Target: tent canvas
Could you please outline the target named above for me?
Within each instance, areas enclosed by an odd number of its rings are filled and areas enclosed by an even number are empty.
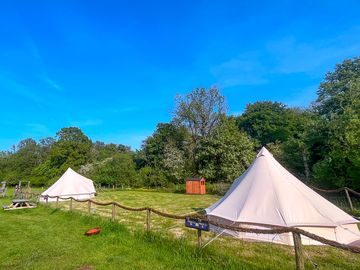
[[[264,225],[288,227],[296,227],[334,241],[346,244],[354,243],[360,239],[360,233],[357,226],[358,221],[308,187],[284,168],[272,155],[264,146],[245,173],[235,180],[225,195],[214,204],[205,210],[209,219],[221,224],[243,227],[269,229]],[[213,230],[239,238],[293,245],[293,239],[290,233],[276,235],[245,233],[221,229],[213,226]],[[303,245],[321,244],[306,237],[302,236]]]
[[[78,200],[83,200],[91,198],[95,196],[96,191],[92,180],[85,177],[79,174],[70,168],[68,168],[66,172],[51,186],[45,191],[41,194],[40,201],[45,201],[45,198],[42,196],[58,196],[64,198],[72,197]],[[48,201],[56,201],[56,198],[48,198]]]

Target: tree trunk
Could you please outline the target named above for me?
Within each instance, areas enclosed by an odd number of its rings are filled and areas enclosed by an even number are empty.
[[[305,178],[307,182],[309,181],[310,177],[310,172],[308,163],[307,152],[305,149],[303,149],[302,154],[303,162],[305,173]]]

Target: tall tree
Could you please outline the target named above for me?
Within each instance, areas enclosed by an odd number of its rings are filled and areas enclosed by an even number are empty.
[[[145,158],[146,165],[156,168],[164,169],[164,162],[166,149],[169,144],[173,148],[177,149],[176,151],[180,152],[185,155],[187,154],[187,143],[189,135],[187,131],[184,127],[175,125],[171,123],[159,123],[156,129],[152,136],[148,137],[144,142],[142,148]]]
[[[130,153],[118,153],[111,158],[107,159],[100,163],[96,164],[90,174],[90,178],[91,177],[98,183],[114,185],[133,186],[137,186],[137,174],[135,170],[135,164],[132,157]]]
[[[187,128],[191,135],[193,142],[196,146],[202,137],[208,137],[220,121],[221,117],[226,114],[226,108],[225,99],[216,87],[209,88],[211,89],[199,88],[195,89],[190,93],[184,96],[177,96],[176,101],[176,108],[174,114],[174,123],[181,125]]]
[[[57,173],[65,171],[69,167],[74,167],[72,168],[77,169],[82,165],[89,161],[90,157],[90,152],[92,144],[91,140],[77,127],[69,127],[67,128],[62,128],[56,135],[57,141],[53,145],[49,154],[49,158],[50,166],[55,169],[58,169]]]
[[[280,152],[275,152],[274,155],[281,160],[284,165],[292,172],[300,178],[308,182],[311,177],[311,169],[314,162],[313,160],[312,149],[318,141],[317,139],[318,135],[313,131],[318,129],[321,121],[318,116],[309,110],[298,109],[296,108],[292,108],[288,110],[288,118],[292,126],[290,134],[286,141],[276,143],[280,146]],[[276,155],[280,155],[280,157]]]
[[[318,96],[315,107],[319,113],[321,115],[329,119],[335,114],[335,115],[343,113],[347,106],[350,105],[357,96],[358,89],[354,85],[354,81],[360,78],[360,57],[356,57],[353,59],[349,59],[344,61],[340,64],[336,64],[335,70],[326,74],[324,82],[321,83],[317,93]]]
[[[322,156],[318,162],[314,165],[314,172],[315,180],[323,186],[332,187],[349,186],[353,188],[360,188],[359,177],[360,179],[360,164],[359,160],[360,152],[360,119],[360,60],[358,57],[351,60],[346,60],[336,66],[334,71],[327,73],[325,80],[321,84],[318,91],[318,99],[315,108],[324,122],[323,134],[324,147],[322,147]]]
[[[221,123],[216,128],[214,132],[208,137],[201,140],[199,149],[196,157],[199,168],[198,169],[199,173],[210,181],[231,181],[236,177],[242,174],[251,162],[255,156],[254,149],[254,144],[244,132],[240,132],[234,120],[230,119],[223,119]]]
[[[340,110],[331,114],[331,119],[327,120],[328,135],[327,140],[328,152],[326,152],[322,160],[317,163],[314,168],[315,174],[315,180],[325,186],[330,187],[337,187],[348,186],[356,189],[360,189],[360,118],[360,78],[350,82],[348,91],[353,93],[349,96],[349,100],[346,101],[347,105]]]
[[[266,101],[262,101],[247,105],[245,111],[238,119],[239,128],[249,134],[253,138],[257,140],[262,146],[264,146],[270,143],[281,142],[287,140],[291,134],[293,126],[291,120],[290,121],[291,116],[288,109],[285,104],[278,102]]]

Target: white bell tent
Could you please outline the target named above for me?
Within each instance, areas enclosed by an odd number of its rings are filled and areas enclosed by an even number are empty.
[[[284,168],[272,155],[267,149],[263,147],[254,161],[243,175],[235,180],[225,195],[213,205],[206,209],[208,218],[220,224],[243,227],[269,229],[264,225],[299,228],[327,239],[346,244],[354,244],[359,243],[360,235],[357,225],[358,221],[318,194],[299,180]],[[277,234],[263,234],[245,233],[222,229],[212,226],[212,230],[239,238],[293,245],[293,238],[291,233]],[[306,237],[302,236],[302,243],[306,245],[321,244]]]
[[[40,201],[45,201],[45,196],[58,196],[65,199],[65,198],[72,197],[78,200],[83,200],[91,198],[95,196],[96,191],[94,186],[93,181],[79,174],[70,168],[68,168],[66,172],[51,186],[45,191],[41,194]],[[56,198],[48,198],[48,202],[56,201]]]

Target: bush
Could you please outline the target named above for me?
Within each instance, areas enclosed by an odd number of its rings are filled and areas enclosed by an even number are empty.
[[[168,182],[167,178],[166,177],[162,171],[149,167],[144,167],[139,170],[138,178],[139,176],[139,183],[141,183],[143,187],[154,188],[165,187]]]
[[[230,183],[220,182],[218,183],[206,183],[206,192],[209,194],[217,195],[222,196],[227,192],[230,187],[231,184]]]

